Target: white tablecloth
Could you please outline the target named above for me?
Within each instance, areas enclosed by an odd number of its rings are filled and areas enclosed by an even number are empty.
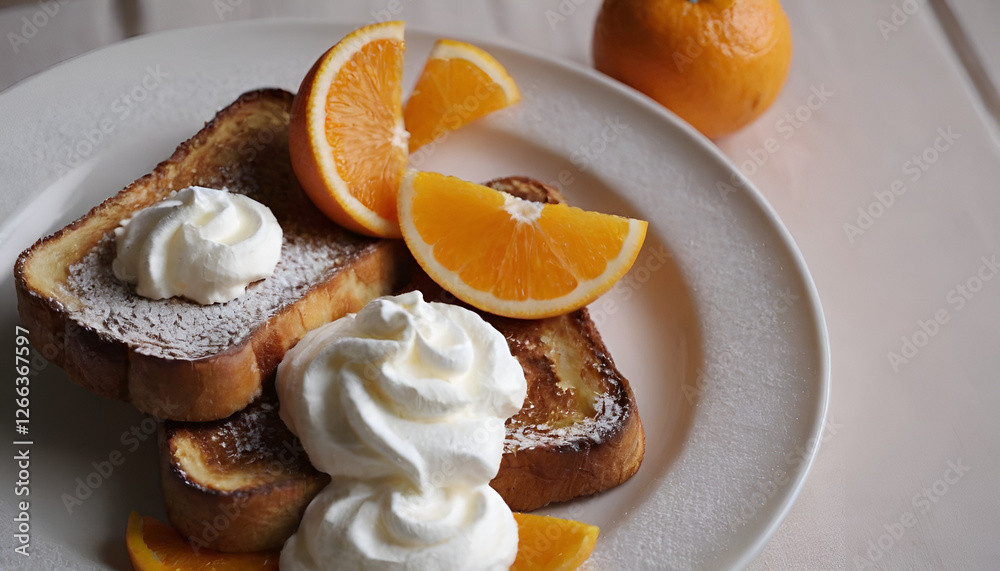
[[[1000,144],[992,78],[1000,78],[1000,5],[992,0],[952,0],[958,30],[941,27],[940,0],[846,0],[838,2],[784,1],[792,26],[796,50],[789,80],[775,105],[749,128],[717,143],[768,198],[800,246],[818,287],[828,323],[832,355],[833,385],[826,432],[816,463],[796,505],[752,567],[759,569],[988,569],[1000,567],[1000,363],[1000,193]],[[273,16],[314,16],[359,23],[390,16],[436,33],[509,40],[548,55],[589,65],[589,44],[599,0],[540,0],[533,2],[460,1],[421,3],[405,0],[325,3],[239,0],[146,2],[126,11],[113,1],[78,0],[69,4],[32,2],[0,9],[0,27],[10,44],[0,49],[0,89],[64,59],[138,33],[239,19]],[[956,41],[972,49],[971,56],[953,47]]]

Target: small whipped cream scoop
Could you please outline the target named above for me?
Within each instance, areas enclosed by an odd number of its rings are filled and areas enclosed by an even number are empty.
[[[248,285],[272,274],[281,254],[282,230],[270,209],[249,197],[221,190],[193,186],[178,191],[170,197],[140,211],[125,221],[115,230],[117,252],[111,268],[117,278],[135,286],[137,295],[152,299],[182,296],[204,305],[229,301],[244,294]]]
[[[297,532],[285,544],[280,561],[282,570],[317,569],[508,570],[517,555],[518,533],[511,511],[489,483],[498,471],[503,451],[505,420],[519,411],[527,394],[522,367],[512,355],[503,336],[477,314],[459,306],[425,302],[417,291],[375,300],[358,312],[309,332],[285,357],[278,368],[277,385],[282,419],[299,438],[313,465],[332,476],[331,483],[309,505]]]

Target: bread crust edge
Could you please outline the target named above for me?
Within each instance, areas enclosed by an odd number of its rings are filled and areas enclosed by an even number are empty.
[[[124,216],[167,197],[171,184],[192,150],[212,140],[216,127],[241,116],[249,105],[258,105],[276,117],[288,113],[294,95],[281,89],[262,89],[242,94],[236,101],[218,112],[201,130],[177,147],[170,157],[114,195],[92,208],[88,213],[50,235],[42,237],[19,255],[14,267],[16,297],[20,319],[33,345],[44,358],[62,368],[73,383],[104,398],[127,401],[143,412],[159,418],[187,421],[204,421],[224,418],[246,406],[260,394],[263,380],[275,369],[282,355],[310,329],[362,307],[369,300],[392,292],[408,279],[412,263],[405,247],[395,241],[378,241],[362,250],[354,263],[312,287],[302,298],[278,310],[272,317],[258,325],[244,340],[217,354],[191,359],[174,359],[146,354],[126,342],[108,337],[74,320],[69,313],[76,298],[60,295],[70,265],[82,259]],[[49,276],[42,272],[46,269],[56,272]]]
[[[302,298],[286,306],[260,325],[241,342],[220,353],[197,359],[175,359],[148,355],[121,341],[109,339],[74,321],[58,303],[31,290],[18,277],[16,290],[20,317],[32,343],[44,357],[64,369],[72,382],[102,397],[126,401],[141,411],[159,418],[186,421],[206,421],[224,418],[242,409],[260,394],[263,381],[274,371],[284,353],[311,329],[360,308],[371,299],[390,293],[406,280],[412,266],[402,244],[397,241],[381,241],[367,247],[351,265],[312,287]]]
[[[256,487],[251,491],[223,491],[206,487],[194,482],[174,460],[174,450],[170,443],[172,431],[161,422],[158,433],[161,484],[168,520],[196,548],[205,548],[230,552],[241,552],[280,549],[284,543],[297,529],[308,503],[300,500],[305,497],[313,498],[329,481],[329,476],[315,471],[301,478],[281,480]]]
[[[624,420],[609,433],[603,434],[600,441],[587,437],[578,438],[555,447],[540,446],[503,454],[497,477],[491,483],[513,511],[532,511],[550,504],[587,496],[618,486],[632,477],[640,469],[645,449],[644,432],[634,394],[627,379],[620,373],[585,307],[574,315],[588,341],[607,370],[612,371],[617,387],[615,401],[623,412]]]

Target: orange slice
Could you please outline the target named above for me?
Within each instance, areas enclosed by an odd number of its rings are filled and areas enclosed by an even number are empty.
[[[400,225],[406,244],[423,270],[442,287],[460,299],[482,310],[504,316],[522,318],[541,318],[567,313],[588,304],[610,288],[633,264],[644,240],[648,223],[644,221],[587,211],[565,205],[530,202],[487,187],[434,173],[411,171],[404,177],[399,194]]]
[[[226,553],[205,549],[196,549],[172,527],[148,516],[141,516],[135,512],[131,512],[128,522],[126,537],[127,551],[135,571],[154,571],[182,569],[186,571],[222,571],[259,570],[278,571],[279,552]]]
[[[594,549],[599,532],[598,527],[575,521],[530,514],[514,513],[519,532],[519,544],[517,557],[510,571],[570,571],[576,569],[584,563]]]
[[[408,159],[407,135],[402,118],[402,78],[404,47],[404,26],[402,22],[388,22],[359,28],[337,43],[317,61],[304,79],[294,100],[289,131],[289,146],[291,161],[298,180],[317,207],[340,225],[363,234],[384,237],[399,237],[395,196]]]
[[[453,40],[441,39],[434,45],[424,68],[404,109],[405,124],[410,133],[409,149],[410,153],[439,137],[489,113],[506,107],[520,100],[521,95],[514,81],[501,64],[487,52],[473,45]]]

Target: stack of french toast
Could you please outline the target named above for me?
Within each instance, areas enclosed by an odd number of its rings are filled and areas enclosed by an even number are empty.
[[[264,89],[243,94],[154,169],[65,228],[40,240],[18,257],[15,270],[19,314],[35,345],[58,348],[54,360],[73,382],[103,397],[122,400],[161,420],[158,440],[163,494],[170,523],[195,545],[225,551],[251,551],[279,548],[296,529],[308,503],[330,478],[313,467],[298,441],[281,420],[274,385],[275,370],[286,352],[311,330],[360,308],[376,297],[416,288],[429,300],[460,303],[421,273],[401,240],[367,238],[350,232],[330,221],[310,201],[297,182],[288,153],[288,125],[293,95],[279,89]],[[616,487],[638,471],[644,452],[644,434],[632,390],[613,362],[585,308],[562,316],[536,320],[514,319],[479,313],[506,337],[511,352],[524,369],[528,390],[522,410],[507,422],[504,455],[493,485],[513,511],[527,511]],[[247,195],[271,208],[283,231],[281,258],[271,277],[251,284],[244,296],[222,304],[202,305],[180,298],[152,300],[140,296],[112,273],[115,227],[138,211],[190,186],[204,186]],[[489,186],[530,201],[563,202],[558,190],[525,177],[491,180]]]

